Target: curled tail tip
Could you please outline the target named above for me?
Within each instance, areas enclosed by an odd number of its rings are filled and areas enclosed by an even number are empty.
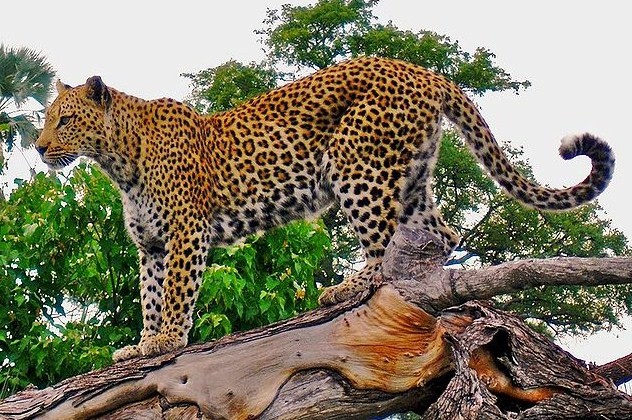
[[[561,141],[559,152],[563,159],[568,160],[580,155],[588,156],[592,161],[607,162],[614,164],[614,155],[612,150],[608,143],[599,137],[589,133],[582,133],[580,134],[574,134],[565,136]]]
[[[590,175],[581,183],[571,189],[576,191],[572,193],[578,197],[580,203],[586,202],[591,200],[605,190],[609,183],[613,175],[615,164],[615,158],[614,153],[608,143],[602,139],[589,133],[570,135],[563,138],[559,151],[561,156],[565,159],[570,159],[576,156],[583,155],[589,157],[592,162],[592,169]]]

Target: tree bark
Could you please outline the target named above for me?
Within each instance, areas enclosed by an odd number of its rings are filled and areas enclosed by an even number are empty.
[[[322,308],[262,329],[231,335],[215,342],[191,346],[181,351],[153,358],[125,361],[99,371],[75,377],[43,390],[27,389],[0,402],[0,417],[23,419],[38,417],[49,419],[119,418],[236,419],[325,419],[372,418],[404,411],[416,411],[425,419],[491,419],[632,418],[632,400],[608,381],[514,317],[476,300],[540,284],[583,284],[622,283],[632,281],[632,259],[562,259],[517,261],[490,268],[469,271],[443,270],[444,258],[435,242],[426,233],[399,227],[385,255],[380,288],[336,307]]]

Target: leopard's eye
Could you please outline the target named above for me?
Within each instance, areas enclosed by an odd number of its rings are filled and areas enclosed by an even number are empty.
[[[60,128],[66,125],[71,120],[72,116],[63,116],[61,117],[60,117],[57,128]]]

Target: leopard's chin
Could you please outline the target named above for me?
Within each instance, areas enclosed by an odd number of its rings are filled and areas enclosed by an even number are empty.
[[[47,165],[49,169],[54,170],[58,170],[62,169],[66,167],[72,163],[77,159],[77,155],[64,155],[64,156],[52,159],[44,157],[42,158],[43,162]]]

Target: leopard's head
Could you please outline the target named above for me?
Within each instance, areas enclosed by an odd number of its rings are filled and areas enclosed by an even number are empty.
[[[105,125],[105,117],[112,101],[111,93],[99,76],[93,76],[87,80],[85,84],[75,87],[70,86],[58,81],[57,86],[58,96],[49,107],[46,112],[44,127],[39,137],[35,143],[35,148],[40,154],[43,161],[52,169],[59,169],[65,167],[80,156],[94,157],[99,154],[99,150],[105,139],[106,134]]]

